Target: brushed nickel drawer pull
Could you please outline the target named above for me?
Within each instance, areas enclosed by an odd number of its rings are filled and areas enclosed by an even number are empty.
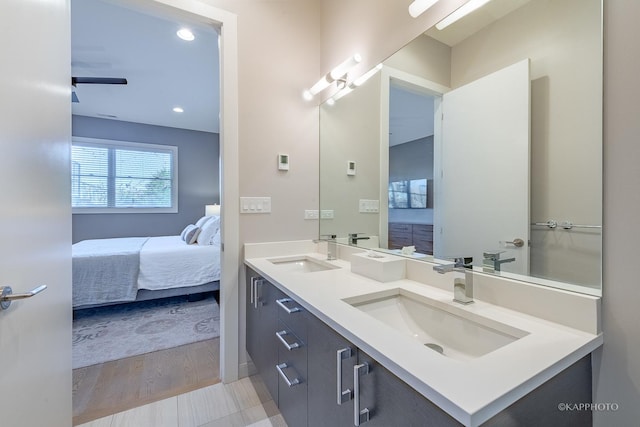
[[[285,330],[281,330],[283,331],[276,332],[276,335],[283,345],[290,351],[292,350],[300,347],[300,344],[297,342],[290,344],[284,339],[284,335],[289,335],[289,333]]]

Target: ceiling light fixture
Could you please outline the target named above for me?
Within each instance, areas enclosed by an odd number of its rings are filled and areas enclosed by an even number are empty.
[[[452,24],[467,15],[483,6],[491,0],[471,0],[459,8],[442,20],[436,24],[436,29],[441,30]]]
[[[342,78],[346,81],[346,76],[351,68],[360,63],[362,59],[360,55],[356,53],[331,70],[329,73],[324,76],[313,86],[309,89],[304,91],[303,94],[304,99],[309,101],[320,92],[330,86],[333,82]]]
[[[173,111],[177,113],[183,113],[184,111],[184,109],[180,107],[177,107],[177,106],[173,108]]]
[[[409,6],[408,10],[410,15],[414,18],[419,16],[440,0],[414,0]]]
[[[195,37],[192,31],[187,28],[182,28],[176,32],[177,36],[183,40],[188,41],[192,41],[196,38]]]

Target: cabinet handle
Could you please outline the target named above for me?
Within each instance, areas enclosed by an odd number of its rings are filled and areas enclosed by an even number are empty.
[[[337,404],[340,405],[352,399],[352,392],[350,389],[342,390],[342,360],[347,359],[352,357],[352,349],[348,347],[337,351],[336,364],[337,386],[336,390],[337,396]]]
[[[290,334],[285,330],[281,330],[283,331],[276,332],[276,335],[285,347],[286,349],[290,351],[292,350],[300,347],[300,344],[297,342],[290,344],[285,340],[283,336]]]
[[[298,307],[288,308],[284,303],[290,302],[294,301],[290,298],[284,298],[276,300],[276,303],[284,310],[289,314],[290,314],[301,311],[302,310]]]
[[[253,305],[254,303],[254,299],[255,291],[254,289],[256,277],[251,277],[250,280],[250,304]]]
[[[361,423],[365,423],[369,421],[369,409],[367,408],[360,410],[360,392],[359,377],[363,375],[367,375],[369,372],[369,363],[362,363],[354,366],[354,426],[360,426]]]
[[[257,279],[254,282],[254,308],[257,309],[258,307],[259,297],[258,286],[262,286],[263,284],[263,279],[259,278],[255,278]]]
[[[288,386],[288,387],[292,387],[301,383],[301,382],[297,377],[293,380],[289,380],[285,373],[284,374],[283,369],[290,367],[285,363],[282,363],[275,366],[278,372],[282,378]]]

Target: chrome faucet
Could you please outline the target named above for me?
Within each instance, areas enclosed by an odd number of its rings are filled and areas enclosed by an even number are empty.
[[[350,245],[356,245],[358,244],[358,240],[367,240],[371,238],[367,236],[360,236],[358,235],[362,233],[350,233],[349,235],[349,239]]]
[[[441,264],[434,266],[433,269],[440,274],[453,271],[464,272],[465,278],[454,278],[454,297],[453,301],[465,305],[473,303],[473,274],[472,257],[455,257],[453,263]]]
[[[485,251],[483,254],[484,259],[483,260],[483,269],[490,271],[500,271],[502,263],[507,263],[515,261],[517,259],[514,257],[510,258],[500,259],[500,254],[505,251]]]
[[[324,235],[320,235],[320,239],[313,240],[314,243],[327,242],[327,260],[337,260],[337,240],[336,242],[337,235],[333,234],[326,234]]]

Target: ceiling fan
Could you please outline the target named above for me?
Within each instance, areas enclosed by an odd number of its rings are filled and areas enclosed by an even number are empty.
[[[128,83],[126,78],[99,77],[71,77],[71,83],[73,87],[77,87],[78,84],[100,84],[121,85],[125,85]],[[72,102],[76,103],[80,102],[74,90],[72,93]]]

